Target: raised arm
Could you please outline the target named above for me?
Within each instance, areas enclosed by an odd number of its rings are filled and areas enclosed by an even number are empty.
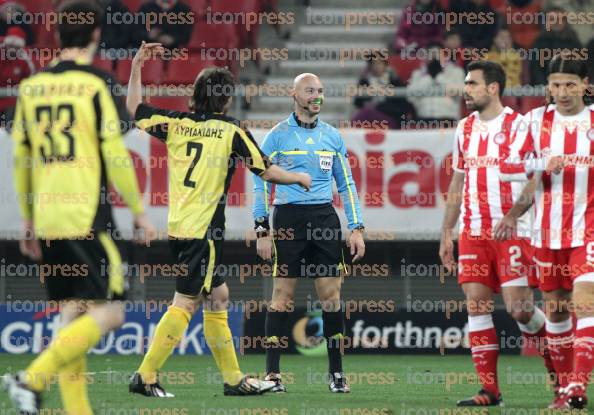
[[[138,106],[142,103],[142,86],[141,75],[142,67],[147,60],[151,58],[155,58],[162,55],[164,48],[160,43],[146,43],[143,41],[132,61],[129,81],[127,89],[126,107],[131,114],[134,115]]]

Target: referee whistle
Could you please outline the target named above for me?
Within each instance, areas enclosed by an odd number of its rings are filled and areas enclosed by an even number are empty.
[[[321,105],[323,101],[323,98],[319,97],[320,98],[317,98],[313,100],[312,101],[313,104],[317,105]]]

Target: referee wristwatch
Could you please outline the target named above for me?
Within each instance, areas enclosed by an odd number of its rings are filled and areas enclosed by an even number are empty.
[[[360,230],[362,233],[365,229],[364,225],[361,224],[352,229],[355,230]]]
[[[270,226],[269,225],[269,221],[268,217],[260,217],[255,220],[255,227],[254,227],[256,234],[257,238],[266,237],[269,235]]]

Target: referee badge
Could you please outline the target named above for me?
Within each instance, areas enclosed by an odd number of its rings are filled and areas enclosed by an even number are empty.
[[[506,141],[506,135],[502,132],[500,132],[494,135],[494,141],[497,145],[501,145],[505,143]]]
[[[594,128],[592,128],[587,131],[587,137],[590,141],[594,141]]]
[[[332,155],[320,154],[319,157],[319,161],[321,170],[325,173],[327,173],[332,170],[333,162],[333,157]]]

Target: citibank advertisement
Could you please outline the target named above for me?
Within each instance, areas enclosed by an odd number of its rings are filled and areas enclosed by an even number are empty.
[[[0,305],[0,353],[20,354],[29,353],[38,353],[44,349],[56,335],[59,325],[59,315],[58,311],[49,307],[33,307],[36,303],[32,301],[15,302]],[[129,302],[130,307],[126,312],[124,325],[118,330],[103,337],[97,346],[91,350],[91,354],[100,354],[141,355],[145,353],[153,337],[156,327],[166,308],[156,311],[139,310],[133,302]],[[203,330],[203,314],[200,310],[192,319],[180,343],[173,353],[183,355],[196,355],[211,354],[205,340]],[[242,335],[243,309],[229,310],[229,323],[236,349],[240,351]]]
[[[429,313],[386,308],[385,312],[358,311],[349,313],[345,321],[345,336],[343,340],[344,354],[356,353],[375,354],[452,354],[469,353],[468,327],[466,311],[448,313],[446,318],[444,313],[436,312]],[[318,356],[327,354],[326,341],[323,334],[323,320],[321,311],[309,311],[305,309],[297,309],[289,314],[285,331],[279,338],[278,344],[257,344],[257,348],[245,349],[245,353],[263,353],[267,347],[278,347],[289,353],[296,353],[309,356]],[[501,341],[500,348],[503,353],[518,354],[524,349],[523,339],[515,322],[503,311],[495,311],[493,315],[497,331]],[[244,332],[246,337],[261,335],[264,329],[265,311],[246,314]]]

